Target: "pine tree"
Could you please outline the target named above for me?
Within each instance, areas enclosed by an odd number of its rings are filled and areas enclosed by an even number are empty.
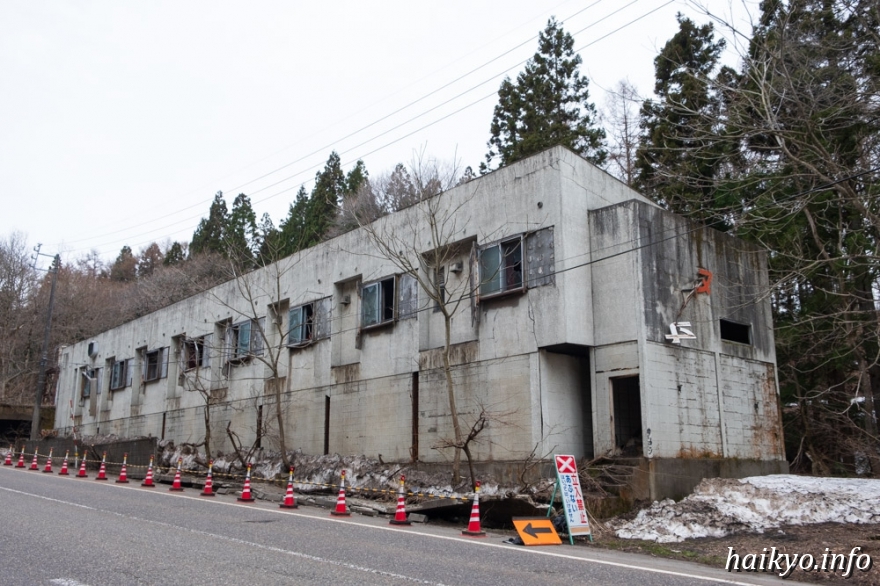
[[[253,267],[255,260],[255,249],[257,245],[257,233],[256,216],[248,196],[242,193],[237,196],[233,203],[232,210],[228,217],[224,236],[225,256],[234,260],[241,267]]]
[[[184,251],[184,245],[177,241],[174,241],[164,254],[163,266],[172,266],[181,263],[186,259],[186,255]]]
[[[654,61],[656,79],[654,91],[658,99],[645,101],[641,114],[642,137],[638,152],[636,185],[638,189],[668,209],[717,226],[727,204],[716,182],[726,147],[717,122],[723,118],[724,102],[719,87],[723,81],[732,80],[735,76],[729,68],[718,71],[719,59],[725,45],[724,40],[715,40],[713,24],[699,25],[678,13],[679,30],[665,45]]]
[[[224,240],[228,223],[228,209],[222,193],[218,190],[210,207],[208,218],[203,217],[194,233],[190,247],[190,255],[211,252],[224,254],[225,250]]]
[[[136,280],[137,276],[137,269],[138,259],[134,255],[130,247],[125,244],[121,250],[110,270],[110,279],[115,281],[124,282],[131,282]]]
[[[499,101],[495,108],[486,160],[481,166],[482,173],[489,171],[495,159],[503,166],[556,145],[567,146],[596,164],[602,164],[607,155],[603,145],[605,131],[595,126],[597,109],[589,100],[589,80],[578,72],[583,59],[573,51],[573,39],[553,17],[539,36],[539,50],[528,62],[514,84],[508,77],[503,81],[499,90]]]

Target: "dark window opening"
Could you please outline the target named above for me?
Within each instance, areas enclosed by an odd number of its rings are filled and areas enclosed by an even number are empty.
[[[720,333],[722,340],[749,345],[751,344],[750,333],[750,326],[746,324],[742,324],[722,319],[720,321]]]
[[[162,354],[163,354],[162,350],[155,350],[146,353],[145,358],[145,365],[144,382],[154,381],[159,379]]]
[[[412,433],[411,460],[415,462],[419,461],[419,373],[415,371],[412,375]]]

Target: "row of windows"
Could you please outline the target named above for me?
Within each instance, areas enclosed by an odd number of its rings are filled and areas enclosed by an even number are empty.
[[[418,285],[414,275],[402,274],[387,277],[361,285],[360,328],[370,329],[415,316],[418,310]],[[477,284],[480,298],[491,298],[524,290],[524,237],[521,235],[479,248],[477,265],[480,277]],[[306,346],[318,340],[330,337],[330,297],[288,309],[285,344],[292,348]],[[222,330],[224,359],[225,364],[243,363],[254,356],[262,355],[266,335],[264,317],[229,324]],[[186,338],[180,341],[180,366],[185,370],[210,367],[213,347],[213,334],[209,334],[196,338]],[[167,377],[169,347],[144,351],[142,358],[142,381],[150,382]],[[114,360],[110,369],[110,390],[117,390],[131,385],[134,359]],[[83,397],[88,396],[95,377],[100,375],[100,369],[83,369]],[[435,276],[439,283],[445,283],[446,273],[441,267]],[[544,234],[552,249],[552,228],[539,231]],[[441,301],[445,301],[445,287],[439,286]],[[459,262],[451,271],[460,272],[463,268]]]

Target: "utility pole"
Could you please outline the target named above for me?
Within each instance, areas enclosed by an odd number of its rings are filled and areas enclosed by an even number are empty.
[[[53,258],[52,266],[49,271],[52,275],[50,294],[47,315],[44,332],[37,384],[31,429],[30,440],[36,440],[40,439],[41,404],[46,384],[46,375],[51,328],[51,324],[56,286],[59,271],[61,262],[60,255],[56,254]],[[38,246],[36,250],[38,256],[41,254]]]

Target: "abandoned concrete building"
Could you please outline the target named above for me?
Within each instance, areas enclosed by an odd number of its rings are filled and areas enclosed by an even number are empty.
[[[231,436],[248,445],[277,449],[279,410],[288,449],[311,453],[363,454],[389,461],[451,462],[454,433],[443,357],[449,324],[449,373],[464,434],[482,411],[487,423],[471,447],[477,460],[489,466],[514,466],[533,455],[569,453],[585,459],[602,455],[637,458],[643,495],[655,498],[683,493],[704,477],[786,472],[765,251],[671,214],[565,148],[559,146],[463,184],[420,203],[94,337],[59,349],[56,426],[62,433],[150,436],[199,443],[210,425],[212,450],[228,450]]]

